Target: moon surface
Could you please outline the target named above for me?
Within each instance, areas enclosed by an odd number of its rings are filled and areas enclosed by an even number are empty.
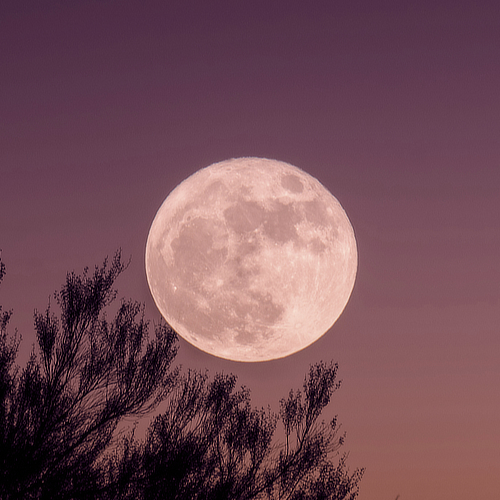
[[[152,295],[161,314],[177,333],[196,347],[215,356],[245,362],[264,361],[284,357],[303,349],[318,339],[334,324],[347,304],[354,284],[357,267],[357,247],[353,229],[346,214],[338,201],[318,180],[296,167],[280,161],[258,158],[237,158],[213,164],[196,172],[175,188],[160,207],[150,229],[146,247],[146,273]]]

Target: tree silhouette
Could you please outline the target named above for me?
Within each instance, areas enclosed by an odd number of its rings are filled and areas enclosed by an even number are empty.
[[[169,398],[167,410],[153,421],[143,443],[126,438],[112,458],[106,482],[109,486],[107,498],[146,499],[276,499],[354,499],[357,495],[358,487],[363,471],[358,469],[350,476],[346,471],[346,454],[339,457],[338,452],[344,441],[344,436],[339,434],[336,419],[327,424],[318,421],[322,411],[339,385],[336,381],[337,365],[317,364],[312,366],[304,382],[303,391],[292,392],[280,402],[281,410],[277,416],[271,412],[251,408],[248,389],[236,389],[236,377],[218,375],[211,381],[204,375],[189,371]],[[285,442],[280,444],[272,442],[278,421],[284,426]],[[340,458],[335,465],[333,459]]]
[[[280,401],[280,412],[252,408],[248,388],[237,388],[235,376],[218,374],[210,381],[208,375],[189,370],[184,373],[170,366],[177,352],[175,332],[163,322],[154,328],[154,340],[148,340],[148,323],[144,318],[144,307],[134,301],[121,301],[113,321],[108,321],[105,310],[115,298],[114,281],[125,267],[118,252],[109,264],[107,260],[91,274],[86,268],[81,276],[70,272],[63,287],[53,296],[61,311],[58,318],[49,305],[44,313],[35,312],[34,319],[38,347],[22,370],[14,365],[19,341],[8,337],[5,331],[12,312],[0,312],[0,499],[22,498],[163,499],[326,499],[351,500],[356,497],[363,469],[348,473],[345,456],[338,452],[344,441],[336,420],[326,423],[320,421],[321,414],[340,384],[336,381],[337,365],[314,364],[305,378],[302,391],[291,391],[288,397]],[[117,436],[118,425],[127,418],[138,418],[152,411],[162,400],[166,409],[152,421],[142,441],[132,434]],[[6,271],[0,257],[0,282]],[[283,442],[274,438],[279,425]]]
[[[95,461],[110,444],[118,423],[125,417],[136,417],[146,414],[162,399],[173,385],[175,372],[170,372],[169,367],[176,353],[174,332],[164,323],[155,329],[155,339],[144,347],[148,329],[140,304],[123,300],[113,321],[108,322],[102,310],[117,296],[112,287],[115,280],[125,267],[118,253],[109,265],[107,260],[90,275],[86,268],[82,276],[67,274],[65,286],[54,296],[61,310],[60,319],[52,313],[50,305],[44,313],[35,312],[35,327],[39,350],[33,353],[18,377],[9,373],[15,346],[2,344],[2,360],[4,377],[8,388],[4,394],[1,419],[2,468],[0,486],[3,498],[70,498],[87,495],[96,485]]]

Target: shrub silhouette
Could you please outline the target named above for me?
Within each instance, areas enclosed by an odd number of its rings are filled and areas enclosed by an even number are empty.
[[[305,378],[302,391],[291,391],[287,398],[281,400],[279,413],[252,408],[248,388],[237,388],[235,375],[217,374],[211,381],[206,374],[171,367],[177,351],[175,332],[163,321],[154,327],[154,339],[149,340],[149,324],[144,317],[144,306],[134,301],[122,300],[113,319],[108,321],[105,310],[116,297],[114,282],[125,267],[119,251],[110,262],[106,260],[91,273],[86,268],[80,276],[69,272],[60,291],[53,295],[61,313],[57,317],[49,304],[45,311],[34,315],[37,344],[23,370],[14,365],[19,341],[6,335],[12,311],[0,311],[0,498],[5,499],[276,499],[355,499],[363,470],[347,471],[346,455],[339,452],[344,440],[335,419],[327,424],[319,419],[339,384],[336,379],[337,364],[314,364]],[[166,409],[152,421],[143,439],[137,439],[133,433],[117,438],[118,425],[126,419],[144,417],[163,401]],[[282,426],[283,443],[274,437],[278,425]],[[0,282],[6,272],[0,259]]]

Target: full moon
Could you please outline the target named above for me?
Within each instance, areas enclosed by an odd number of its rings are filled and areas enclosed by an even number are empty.
[[[177,333],[199,349],[216,356],[236,361],[255,362],[285,357],[305,348],[322,336],[337,320],[346,306],[353,288],[357,269],[357,247],[353,229],[345,212],[338,201],[318,180],[296,167],[280,161],[258,158],[239,158],[216,163],[198,171],[185,180],[172,191],[160,207],[150,229],[145,254],[147,278],[152,295],[161,314]]]

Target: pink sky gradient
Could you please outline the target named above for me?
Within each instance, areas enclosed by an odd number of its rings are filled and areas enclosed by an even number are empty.
[[[329,417],[337,413],[346,433],[350,468],[366,467],[359,500],[443,500],[498,500],[500,493],[500,3],[492,1],[402,2],[392,1],[252,2],[178,2],[125,0],[37,1],[4,0],[0,5],[0,249],[8,271],[0,290],[0,304],[15,311],[10,326],[23,336],[19,361],[24,363],[34,342],[33,309],[44,310],[52,293],[65,279],[66,272],[97,264],[120,247],[132,264],[117,283],[121,295],[145,302],[148,318],[160,318],[150,294],[144,272],[144,250],[150,225],[164,198],[178,183],[200,168],[231,157],[262,156],[292,163],[320,180],[341,202],[353,225],[358,243],[359,269],[352,297],[341,318],[327,334],[309,348],[282,360],[253,364],[231,362],[207,355],[181,340],[178,361],[182,366],[234,373],[250,388],[255,405],[273,405],[301,384],[309,365],[320,360],[339,362],[343,386],[334,399]]]

